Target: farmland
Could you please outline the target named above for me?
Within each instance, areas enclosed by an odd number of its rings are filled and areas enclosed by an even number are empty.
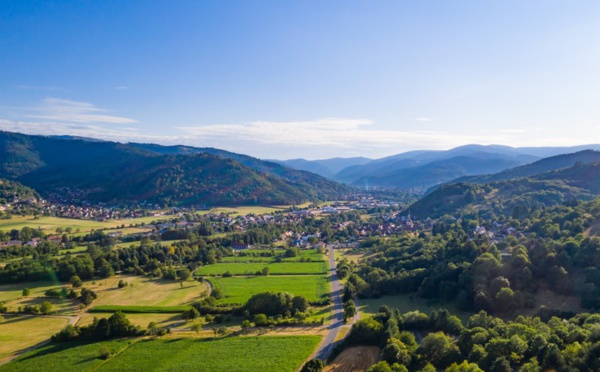
[[[158,339],[128,340],[109,341],[89,344],[81,343],[68,343],[45,346],[29,353],[9,364],[0,367],[0,371],[37,371],[42,370],[81,371],[98,370],[117,371],[130,370],[151,371],[184,370],[211,371],[294,371],[312,352],[320,341],[321,336],[262,336],[260,337],[231,337],[216,339],[178,338],[170,337]],[[98,356],[98,351],[104,347],[117,354],[107,361],[101,360]]]
[[[50,338],[50,336],[62,329],[67,325],[69,319],[63,318],[37,317],[33,316],[6,316],[4,321],[0,325],[0,361],[22,350],[33,346]]]
[[[220,288],[224,291],[226,298],[218,300],[219,303],[244,303],[254,294],[268,291],[279,292],[289,292],[295,295],[300,295],[304,296],[311,301],[319,300],[328,295],[329,289],[329,285],[325,276],[318,275],[308,276],[290,276],[270,277],[270,276],[215,278],[210,279],[214,286]]]
[[[269,274],[276,275],[305,275],[324,274],[327,270],[327,264],[324,262],[296,262],[292,263],[284,262],[279,263],[222,263],[204,266],[195,272],[198,275],[221,275],[228,272],[234,275],[253,275],[257,272],[262,271],[265,267],[269,269]]]

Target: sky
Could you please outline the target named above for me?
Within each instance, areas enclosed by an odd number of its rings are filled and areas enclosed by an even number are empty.
[[[308,0],[202,1],[105,0],[41,1],[4,0],[0,2],[0,130],[34,134],[75,135],[109,140],[214,147],[267,159],[322,158],[363,156],[375,158],[418,149],[446,149],[472,143],[517,146],[568,146],[600,142],[600,1],[508,0],[312,1]]]

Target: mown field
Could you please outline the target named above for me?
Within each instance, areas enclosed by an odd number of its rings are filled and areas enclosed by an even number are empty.
[[[244,303],[253,295],[258,293],[270,291],[275,292],[289,292],[295,295],[300,295],[304,296],[311,301],[319,300],[327,296],[329,292],[329,284],[326,277],[322,275],[302,276],[270,276],[215,278],[209,278],[214,286],[220,288],[224,291],[226,298],[218,300],[218,303]]]
[[[276,371],[294,371],[313,351],[321,340],[320,336],[262,336],[258,337],[228,337],[217,339],[183,338],[166,337],[158,339],[126,340],[109,341],[90,344],[80,343],[66,343],[46,346],[31,352],[6,365],[0,367],[0,371],[53,371],[58,370],[62,372],[99,370],[114,371]],[[106,361],[99,359],[98,354],[101,348],[106,348],[117,354]]]
[[[276,263],[251,263],[220,263],[211,265],[207,265],[202,267],[196,271],[196,275],[221,275],[227,271],[234,275],[255,275],[255,273],[261,271],[266,267],[269,269],[269,275],[308,275],[323,274],[327,272],[327,262],[294,262],[290,263],[286,262]]]
[[[184,282],[182,287],[179,281],[147,278],[139,276],[123,276],[118,275],[108,278],[84,282],[84,287],[93,289],[99,297],[93,302],[92,307],[103,306],[136,306],[169,307],[187,305],[199,300],[208,293],[208,284],[191,280]],[[56,288],[71,288],[70,284],[55,282],[36,282],[0,285],[0,302],[5,302],[11,311],[16,310],[19,306],[36,304],[40,304],[47,299],[54,304],[54,311],[64,314],[71,314],[79,312],[79,302],[65,299],[48,299],[44,297],[44,292],[49,289]],[[31,292],[28,298],[21,297],[23,288],[29,288]],[[129,284],[127,287],[119,289],[118,284],[119,280],[123,280]]]
[[[36,229],[42,229],[46,234],[54,233],[57,228],[64,228],[71,227],[74,233],[79,228],[79,234],[101,229],[114,229],[123,225],[127,227],[132,224],[141,224],[164,220],[173,216],[144,217],[128,219],[111,220],[102,222],[87,220],[64,218],[43,216],[36,219],[32,216],[14,216],[10,219],[6,220],[0,220],[0,230],[5,231],[9,231],[13,229],[19,230],[26,226]]]
[[[6,315],[4,321],[0,323],[0,361],[5,359],[22,350],[26,349],[46,340],[65,327],[68,323],[68,319],[64,318],[57,318],[30,316],[18,316]]]

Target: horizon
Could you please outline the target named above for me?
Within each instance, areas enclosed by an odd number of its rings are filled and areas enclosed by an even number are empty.
[[[600,3],[568,3],[543,1],[488,3],[378,2],[350,1],[280,3],[208,2],[184,4],[106,1],[99,3],[0,3],[0,30],[4,36],[0,49],[4,68],[0,72],[0,129],[31,134],[61,134],[117,141],[213,147],[266,159],[320,159],[362,156],[374,159],[418,149],[443,150],[474,143],[485,145],[496,144],[517,147],[560,147],[600,143],[600,116],[593,103],[600,99],[600,72],[596,67],[600,61]]]

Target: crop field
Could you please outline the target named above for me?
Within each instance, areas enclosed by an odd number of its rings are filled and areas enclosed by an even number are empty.
[[[239,255],[224,257],[220,258],[222,262],[275,262],[276,257],[261,257],[259,253],[270,252],[270,250],[245,250],[242,252],[246,255]],[[305,260],[309,259],[314,262],[324,261],[326,260],[326,256],[314,249],[308,250],[301,250],[299,255],[295,257],[281,257],[285,262]],[[286,250],[280,249],[275,249],[275,255],[282,255]],[[255,256],[251,256],[247,254],[255,254]]]
[[[219,287],[224,291],[226,298],[216,301],[219,303],[244,303],[253,295],[258,293],[270,291],[275,292],[289,292],[295,295],[300,295],[305,296],[308,300],[313,301],[319,300],[328,295],[329,291],[329,284],[326,277],[321,275],[307,276],[271,276],[215,278],[209,278],[215,287]]]
[[[196,339],[192,338],[178,339],[174,338],[153,340],[143,340],[134,344],[124,352],[101,367],[100,370],[114,370],[118,371],[127,370],[152,371],[192,370],[199,371],[294,371],[312,352],[320,341],[320,336],[280,336],[268,337],[232,337],[217,339]]]
[[[93,307],[110,305],[111,306],[178,306],[190,304],[200,299],[203,295],[207,294],[208,288],[207,284],[194,281],[185,281],[182,288],[179,281],[159,279],[153,279],[145,277],[135,276],[114,276],[109,278],[100,280],[93,286],[86,282],[85,286],[94,290],[98,294],[98,298],[92,304]],[[118,282],[122,279],[130,285],[121,289],[117,288]]]
[[[196,271],[196,275],[221,275],[226,272],[236,275],[253,275],[257,272],[262,270],[267,266],[270,275],[306,275],[323,274],[327,272],[327,266],[326,262],[295,262],[291,263],[285,262],[280,263],[220,263],[212,265],[207,265],[202,267]]]
[[[0,220],[0,230],[7,231],[14,229],[19,230],[26,226],[36,229],[41,229],[46,233],[54,233],[57,228],[63,228],[71,227],[74,231],[79,229],[81,234],[92,230],[105,229],[114,229],[123,225],[128,226],[131,224],[141,224],[168,219],[170,216],[147,217],[143,217],[132,219],[123,219],[100,222],[96,221],[54,217],[43,216],[36,219],[32,216],[14,216],[10,219],[6,220]]]
[[[50,371],[73,372],[94,370],[106,361],[99,358],[99,352],[101,348],[107,348],[113,355],[123,350],[136,340],[125,340],[117,340],[94,343],[68,342],[56,344],[50,344],[31,351],[7,364],[0,366],[0,371],[17,371],[21,372],[30,371]]]
[[[65,327],[68,323],[68,319],[64,318],[55,318],[31,316],[5,316],[5,320],[0,325],[0,361],[22,350],[33,346],[48,339],[53,335]]]
[[[0,371],[25,371],[58,370],[65,372],[98,370],[115,371],[182,371],[186,370],[205,371],[294,371],[313,351],[321,340],[321,336],[263,336],[259,337],[229,337],[217,339],[183,338],[166,337],[157,339],[118,340],[90,343],[65,343],[48,345],[28,353],[12,362],[0,367]],[[101,347],[110,350],[114,356],[107,361],[98,358]]]

